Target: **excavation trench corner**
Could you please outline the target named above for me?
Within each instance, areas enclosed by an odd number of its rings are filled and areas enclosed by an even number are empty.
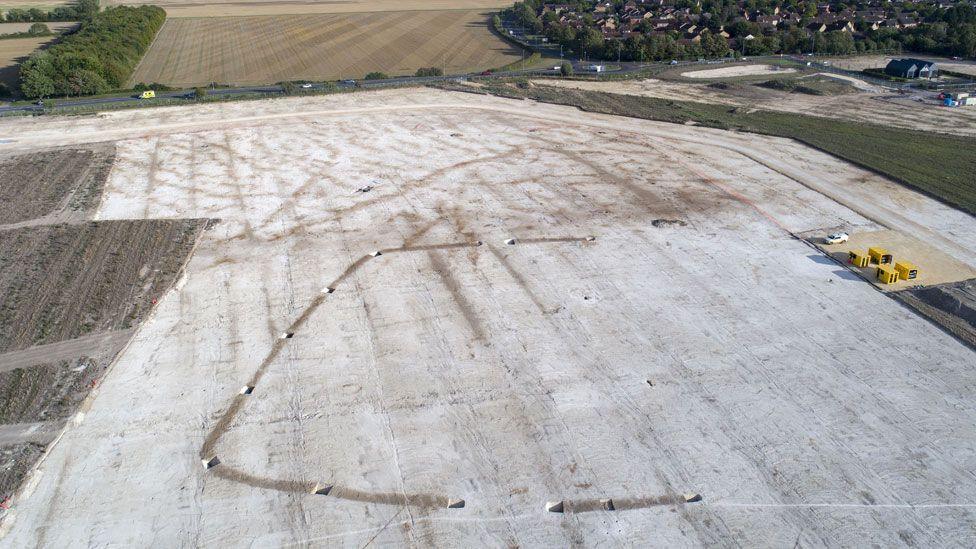
[[[315,484],[312,490],[312,494],[317,495],[329,495],[333,488],[333,485],[327,484]]]

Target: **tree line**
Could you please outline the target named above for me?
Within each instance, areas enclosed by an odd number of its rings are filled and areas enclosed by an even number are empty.
[[[648,21],[636,27],[638,32],[625,39],[605,38],[589,13],[595,4],[592,0],[569,3],[580,15],[579,26],[559,23],[559,15],[551,11],[542,14],[542,0],[524,0],[503,11],[504,17],[531,31],[544,34],[550,43],[562,45],[567,51],[593,59],[651,61],[686,58],[715,58],[733,54],[756,55],[802,53],[843,54],[906,50],[943,55],[976,57],[976,9],[965,4],[944,10],[933,4],[913,4],[914,14],[923,22],[915,28],[887,28],[872,29],[861,19],[854,21],[856,33],[843,31],[811,32],[804,27],[817,12],[817,3],[776,0],[704,0],[700,1],[678,0],[674,5],[679,8],[687,7],[702,17],[700,24],[706,27],[696,43],[687,43],[678,31],[654,32]],[[752,12],[771,13],[778,6],[803,15],[800,24],[784,22],[774,28],[761,26],[754,22],[735,19],[743,6]],[[845,3],[831,2],[837,11],[848,8]],[[623,4],[622,0],[612,0],[616,9]]]
[[[99,0],[78,0],[75,4],[67,6],[60,6],[47,11],[36,8],[25,9],[21,8],[11,8],[4,13],[0,14],[0,22],[16,23],[23,22],[47,22],[80,21],[89,19],[99,11]]]
[[[33,99],[61,95],[93,95],[123,88],[136,65],[148,48],[165,19],[165,11],[155,6],[128,7],[120,6],[106,9],[83,21],[78,31],[65,37],[62,41],[44,50],[36,52],[20,67],[20,88],[25,97]]]

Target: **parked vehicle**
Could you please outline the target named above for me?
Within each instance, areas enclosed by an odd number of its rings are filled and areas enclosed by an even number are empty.
[[[844,232],[840,232],[836,233],[832,233],[826,236],[824,240],[825,244],[836,244],[845,243],[849,241],[849,235]]]
[[[139,97],[141,99],[152,99],[156,97],[155,92],[154,90],[146,90],[141,93]]]

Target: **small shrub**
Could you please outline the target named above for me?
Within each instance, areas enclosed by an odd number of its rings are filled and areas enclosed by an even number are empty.
[[[42,23],[33,23],[27,32],[33,36],[42,36],[52,34],[48,26]]]
[[[371,72],[366,74],[364,78],[366,80],[380,80],[387,79],[390,77],[384,73],[380,72]]]
[[[564,61],[560,66],[560,74],[563,76],[569,76],[573,74],[573,68],[571,63]]]
[[[423,77],[442,76],[444,71],[438,67],[429,67],[427,68],[421,68],[416,71],[415,76],[419,77]]]

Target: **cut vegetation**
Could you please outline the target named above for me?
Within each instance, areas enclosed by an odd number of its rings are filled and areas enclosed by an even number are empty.
[[[129,81],[129,86],[142,82],[155,82],[178,87],[190,87],[217,83],[235,85],[265,84],[294,80],[332,80],[344,78],[361,78],[368,73],[377,72],[392,76],[413,75],[420,68],[437,67],[447,74],[480,70],[505,65],[521,58],[521,52],[488,30],[489,12],[475,10],[426,11],[292,16],[259,16],[170,19]]]

